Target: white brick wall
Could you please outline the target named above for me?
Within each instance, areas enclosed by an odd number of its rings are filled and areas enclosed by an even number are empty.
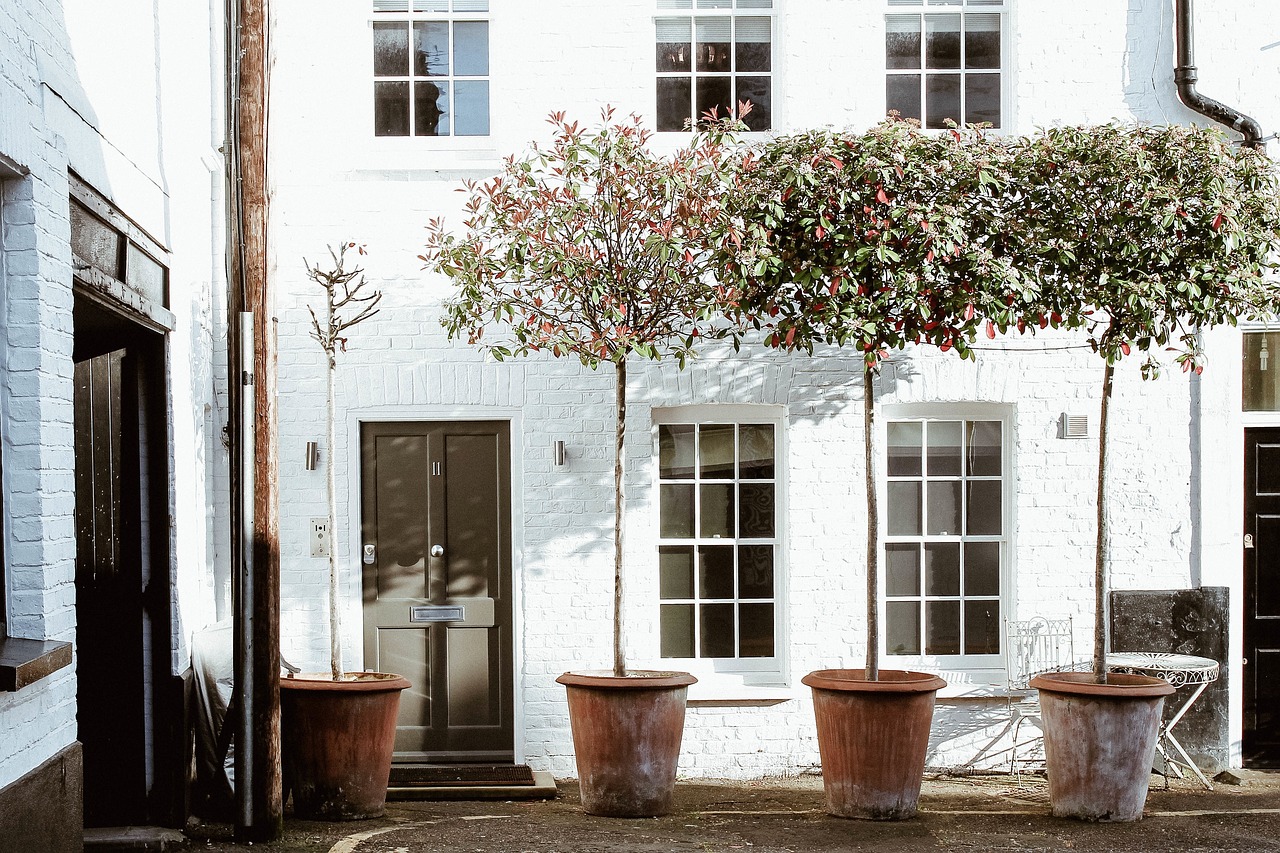
[[[422,273],[418,259],[425,220],[441,214],[458,223],[460,179],[492,173],[498,157],[546,135],[543,117],[556,108],[591,122],[603,104],[652,114],[652,21],[657,9],[647,0],[595,2],[492,3],[493,136],[477,150],[446,140],[372,139],[369,15],[365,4],[325,2],[277,6],[272,143],[274,249],[280,340],[283,649],[297,663],[316,668],[324,664],[324,561],[306,556],[306,521],[324,513],[323,474],[301,469],[304,442],[322,439],[323,362],[306,333],[305,303],[317,298],[303,278],[302,258],[321,258],[326,243],[349,239],[369,244],[368,273],[386,293],[382,315],[356,331],[339,367],[340,552],[356,566],[355,435],[360,419],[519,416],[516,457],[518,737],[527,761],[560,774],[574,773],[563,694],[552,679],[565,669],[604,665],[609,656],[612,493],[611,375],[539,358],[499,367],[444,337],[435,318],[448,283]],[[691,708],[681,767],[686,775],[748,777],[800,771],[818,762],[810,706],[798,677],[814,667],[861,664],[864,620],[861,392],[857,360],[836,352],[790,359],[748,347],[740,357],[712,350],[682,374],[672,366],[633,365],[629,390],[628,645],[633,661],[658,664],[650,408],[709,403],[780,405],[786,409],[785,667],[791,687],[781,704]],[[1090,650],[1096,441],[1058,439],[1060,414],[1090,414],[1095,432],[1102,366],[1078,341],[1044,333],[1034,338],[994,341],[970,364],[930,351],[896,357],[879,382],[882,404],[977,401],[1011,408],[1017,483],[1013,563],[1018,615],[1073,616],[1080,653]],[[1212,505],[1200,536],[1215,548],[1212,570],[1191,552],[1193,459],[1189,424],[1211,414],[1209,447],[1228,455],[1239,440],[1238,380],[1234,375],[1238,338],[1226,335],[1203,382],[1199,411],[1181,374],[1143,384],[1133,363],[1119,369],[1114,407],[1114,586],[1169,589],[1203,581],[1239,587],[1238,512]],[[1164,0],[1091,0],[1068,5],[1015,0],[1007,40],[1012,129],[1115,118],[1206,123],[1178,104],[1172,82],[1172,4]],[[883,5],[877,0],[814,0],[779,6],[774,115],[779,129],[875,121],[883,108]],[[1280,120],[1280,101],[1275,92],[1272,10],[1267,0],[1248,0],[1200,13],[1197,52],[1203,90],[1256,116],[1271,130]],[[943,699],[931,761],[958,764],[994,730],[1004,699]],[[359,574],[351,571],[344,585],[347,664],[360,662]],[[1239,459],[1208,466],[1215,492],[1240,493]],[[568,445],[568,465],[553,468],[550,448],[558,438]]]

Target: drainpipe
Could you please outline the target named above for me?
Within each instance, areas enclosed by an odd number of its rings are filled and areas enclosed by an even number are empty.
[[[1257,150],[1262,149],[1262,128],[1256,120],[1229,106],[1200,94],[1197,90],[1198,70],[1194,63],[1194,0],[1175,0],[1176,49],[1177,54],[1174,78],[1180,100],[1191,109],[1243,135],[1243,145]]]

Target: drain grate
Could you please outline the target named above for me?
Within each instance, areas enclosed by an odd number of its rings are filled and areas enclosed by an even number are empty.
[[[526,765],[392,765],[389,787],[477,787],[500,786],[531,786],[535,784],[532,770]]]

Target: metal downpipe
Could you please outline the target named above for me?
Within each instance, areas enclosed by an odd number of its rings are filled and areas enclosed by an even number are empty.
[[[1175,25],[1176,59],[1174,78],[1180,100],[1189,108],[1243,135],[1242,145],[1258,150],[1263,147],[1261,125],[1254,119],[1236,109],[1203,95],[1197,91],[1198,71],[1194,59],[1194,0],[1175,0]]]

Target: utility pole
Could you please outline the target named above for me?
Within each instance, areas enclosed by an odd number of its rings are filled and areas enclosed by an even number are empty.
[[[248,841],[269,841],[281,836],[283,821],[280,744],[279,657],[279,562],[277,506],[276,344],[268,270],[267,108],[268,104],[268,0],[227,0],[229,236],[229,362],[234,419],[233,468],[233,517],[236,593],[235,670],[238,717],[236,724],[236,837]]]

